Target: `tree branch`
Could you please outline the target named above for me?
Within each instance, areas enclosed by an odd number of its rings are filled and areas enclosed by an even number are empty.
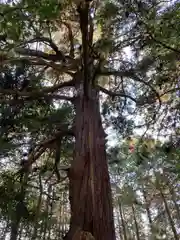
[[[59,51],[58,50],[58,54],[54,55],[56,54],[50,54],[42,52],[44,51],[30,49],[24,48],[16,48],[15,50],[17,53],[22,55],[36,57],[41,58],[51,61],[57,61],[61,60],[62,61],[66,61],[65,56]]]
[[[112,76],[123,77],[127,77],[139,82],[143,82],[144,84],[144,81],[139,78],[134,72],[134,70],[125,71],[111,70],[105,68],[98,73],[100,75],[109,76],[114,75]]]
[[[42,42],[46,44],[47,42],[48,44],[56,53],[58,55],[59,53],[63,55],[59,50],[57,45],[52,41],[53,40],[45,37],[37,37],[35,38],[30,40],[23,43],[23,45],[30,43],[38,42]]]
[[[67,27],[68,31],[69,40],[70,44],[70,57],[74,58],[74,39],[72,30],[70,24],[68,24],[68,23],[63,21],[62,24],[63,24]]]
[[[46,147],[46,148],[50,145],[55,141],[56,141],[57,138],[64,136],[74,136],[74,131],[72,129],[68,129],[66,130],[62,130],[58,132],[52,137],[50,138],[52,139],[42,141],[42,142],[37,145],[41,148],[42,147]]]
[[[177,87],[177,88],[170,89],[162,93],[160,96],[161,97],[167,94],[174,93],[178,91],[180,91],[180,88]]]
[[[155,38],[151,35],[152,40],[153,40],[157,43],[161,45],[165,48],[180,54],[180,50],[172,47],[161,41]]]
[[[0,104],[9,104],[10,106],[13,105],[22,104],[26,101],[28,101],[37,100],[37,96],[30,96],[32,97],[27,97],[23,99],[19,99],[15,101],[16,100],[0,99]],[[55,95],[52,94],[52,95],[39,96],[46,99],[44,100],[48,99],[63,100],[72,102],[76,99],[74,97],[70,97],[63,95]]]
[[[130,78],[135,81],[138,82],[142,83],[150,88],[155,94],[159,100],[160,104],[161,102],[161,100],[160,100],[158,92],[152,87],[154,86],[151,86],[149,82],[144,81],[143,79],[139,77],[135,74],[135,70],[123,71],[111,70],[105,69],[105,70],[98,73],[99,75],[110,76],[112,75],[118,77],[126,77]]]
[[[180,50],[170,46],[160,40],[153,36],[153,32],[152,34],[151,30],[147,24],[147,22],[146,24],[143,20],[142,22],[145,26],[147,30],[147,32],[152,40],[157,43],[161,45],[165,48],[180,54]]]
[[[35,149],[32,151],[31,151],[25,164],[25,166],[28,170],[34,162],[36,162],[37,159],[45,152],[47,148],[52,145],[52,143],[56,141],[58,137],[67,135],[72,136],[74,136],[74,134],[73,130],[69,129],[70,130],[63,130],[56,133],[55,136],[51,137],[49,140],[45,140],[38,144],[36,149]],[[24,167],[18,171],[19,172],[23,171]]]
[[[16,95],[20,96],[36,98],[37,97],[43,97],[47,96],[45,94],[56,92],[58,90],[65,87],[73,87],[75,85],[75,81],[74,80],[70,80],[72,81],[65,82],[55,85],[51,87],[44,87],[42,90],[38,91],[35,90],[30,92],[26,91],[17,91],[9,89],[0,89],[0,94],[11,95]],[[58,95],[54,95],[55,98],[72,100],[74,98],[72,98],[65,96]]]
[[[71,77],[74,76],[73,72],[74,72],[78,69],[79,63],[78,59],[71,59],[73,60],[69,63],[65,65],[66,64],[58,64],[54,63],[54,61],[49,62],[44,60],[45,59],[37,58],[23,58],[25,57],[17,58],[7,58],[7,57],[0,62],[0,64],[4,63],[5,64],[14,62],[15,63],[23,61],[26,61],[28,65],[46,66],[56,70],[60,72],[58,73],[66,73],[70,75]]]
[[[170,46],[158,39],[156,39],[150,31],[147,25],[147,24],[144,23],[147,28],[148,33],[151,39],[155,42],[161,45],[165,48],[178,53],[180,54],[180,50],[172,47]]]
[[[106,89],[100,86],[98,86],[98,89],[104,93],[112,97],[117,97],[115,96],[120,97],[129,98],[130,99],[136,103],[136,99],[122,92],[117,93]]]
[[[59,198],[57,197],[58,198],[50,196],[49,194],[44,191],[40,192],[44,195],[48,196],[50,199],[55,200],[59,200]],[[39,190],[39,187],[36,186],[32,184],[28,183],[27,186],[35,189]]]
[[[155,90],[153,86],[151,86],[149,82],[144,81],[143,79],[138,77],[135,73],[134,70],[124,71],[118,71],[114,70],[112,71],[104,70],[106,71],[101,71],[100,75],[110,76],[111,75],[119,77],[126,77],[130,78],[135,81],[138,82],[142,83],[150,88],[157,98],[158,102],[159,100],[159,105],[157,110],[157,114],[158,113],[161,107],[162,103],[162,102],[160,98],[159,93]],[[153,116],[153,118],[154,122],[155,122],[157,118],[156,116],[156,114],[157,116],[156,111]]]
[[[60,95],[56,94],[58,95],[51,94],[53,95],[49,95],[47,96],[46,94],[45,98],[48,98],[53,99],[51,98],[58,100],[64,100],[72,102],[75,100],[75,97],[71,97],[63,95]]]

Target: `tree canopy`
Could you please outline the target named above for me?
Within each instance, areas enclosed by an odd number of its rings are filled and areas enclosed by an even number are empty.
[[[180,162],[179,158],[180,144],[179,131],[180,107],[179,63],[180,57],[180,1],[145,0],[107,1],[49,0],[32,1],[26,0],[0,2],[0,152],[0,234],[3,239],[67,239],[97,239],[122,239],[126,240],[135,239],[179,239],[180,218],[179,197]]]

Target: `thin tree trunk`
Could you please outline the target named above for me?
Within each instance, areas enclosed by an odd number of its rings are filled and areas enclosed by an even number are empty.
[[[67,232],[69,228],[70,227],[66,227],[69,225],[69,216],[68,211],[67,196],[67,191],[65,191],[64,194],[65,201],[64,206],[65,222],[65,230],[64,234],[67,233]]]
[[[171,198],[174,204],[175,210],[176,208],[177,218],[179,222],[180,220],[180,209],[177,203],[177,201],[178,201],[176,192],[174,190],[172,183],[171,184],[167,175],[166,177],[166,173],[167,172],[163,171],[163,179],[166,185],[168,186],[170,194],[171,194]]]
[[[64,197],[64,193],[62,193],[62,203],[63,201],[62,208],[62,216],[61,214],[62,218],[62,236],[64,236],[66,232],[65,227],[65,211],[64,213],[65,207],[65,203],[64,199],[65,201]]]
[[[116,209],[117,213],[118,229],[119,231],[119,239],[121,240],[122,239],[121,228],[121,220],[120,222],[121,218],[120,214],[118,210],[119,209]]]
[[[21,189],[20,190],[18,203],[16,204],[16,208],[14,214],[11,224],[11,235],[10,240],[17,240],[18,235],[18,231],[21,219],[24,213],[25,215],[26,213],[25,211],[27,210],[25,205],[24,204],[25,193],[28,180],[28,172],[25,173],[22,173],[21,185]]]
[[[140,236],[139,229],[136,217],[135,211],[134,204],[132,204],[132,209],[135,226],[136,238],[138,240],[140,240]]]
[[[149,223],[150,228],[152,235],[154,234],[153,223],[151,216],[150,209],[149,208],[149,204],[147,200],[147,194],[143,186],[142,188],[143,196],[144,198],[146,211]]]
[[[49,196],[51,195],[51,191],[52,189],[51,185],[49,185],[48,190],[48,196],[47,197],[45,210],[46,212],[46,216],[44,220],[43,235],[43,240],[47,239],[46,238],[47,229],[48,225],[48,218],[49,212],[50,198]]]
[[[19,229],[20,229],[19,232],[18,237],[19,235],[18,240],[20,240],[22,239],[23,231],[23,223],[21,223]]]
[[[121,218],[121,222],[123,230],[123,232],[124,240],[127,240],[126,226],[125,225],[124,218],[121,205],[120,200],[119,198],[118,202],[119,206],[119,211]]]
[[[63,213],[62,215],[63,211],[63,208],[62,210],[63,206],[62,199],[63,193],[61,193],[60,203],[58,204],[60,204],[59,213],[60,213],[59,216],[59,233],[58,234],[59,238],[61,238],[65,235],[63,235],[62,226],[62,217]]]
[[[20,214],[19,216],[16,210],[16,215],[18,216],[14,218],[17,218],[13,220],[11,224],[11,240],[16,240],[18,236],[18,232],[19,224],[21,218]]]
[[[159,191],[161,195],[162,199],[163,200],[165,209],[168,217],[169,223],[171,227],[174,237],[175,240],[179,240],[179,239],[175,226],[174,222],[171,216],[171,215],[167,202],[163,193],[160,186],[157,187],[159,187]]]
[[[179,207],[177,203],[178,199],[177,201],[176,193],[175,193],[173,188],[169,182],[169,181],[166,180],[166,184],[168,185],[169,191],[171,195],[171,198],[174,204],[174,206],[176,210],[177,215],[177,219],[180,221],[180,211]]]
[[[6,227],[4,229],[2,236],[2,240],[5,240],[6,238],[7,232],[8,234],[9,224],[9,219],[7,219],[6,223]]]
[[[172,200],[174,204],[176,210],[177,216],[178,221],[180,222],[180,209],[177,203],[178,199],[177,201],[176,195],[174,191],[174,189],[171,189],[173,188],[169,186],[169,189],[171,194]]]
[[[54,200],[53,200],[55,197],[55,192],[53,187],[52,198],[50,202],[50,211],[48,217],[48,239],[50,239],[52,228],[52,219],[54,207]]]
[[[105,140],[105,134],[102,125],[99,107],[98,93],[93,89],[88,99],[86,97],[82,96],[77,97],[75,104],[76,115],[75,122],[75,138],[76,138],[74,159],[71,166],[69,174],[70,182],[69,193],[71,208],[71,217],[70,230],[66,236],[65,239],[71,240],[77,230],[89,232],[93,235],[96,240],[115,240],[115,232],[113,218],[112,200],[110,182],[106,155]]]
[[[42,194],[43,190],[41,176],[39,173],[39,186],[40,192],[37,205],[35,217],[34,222],[34,228],[32,236],[32,240],[35,240],[37,238],[38,222],[38,218],[40,213],[42,200]]]

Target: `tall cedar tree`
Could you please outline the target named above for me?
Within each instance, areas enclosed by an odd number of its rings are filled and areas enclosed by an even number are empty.
[[[55,129],[52,123],[52,132],[44,128],[37,137],[37,144],[35,144],[28,157],[25,168],[29,171],[32,165],[52,144],[59,146],[62,139],[66,136],[75,136],[74,156],[68,173],[69,179],[69,197],[71,208],[71,214],[70,229],[64,239],[80,239],[81,232],[89,232],[97,240],[115,240],[111,191],[106,152],[106,136],[102,124],[100,109],[100,99],[101,93],[108,95],[108,99],[118,97],[133,102],[138,101],[128,94],[128,86],[123,82],[132,81],[144,86],[144,91],[148,94],[159,99],[157,92],[149,83],[149,78],[146,73],[155,60],[147,57],[140,59],[135,55],[148,43],[154,41],[147,26],[147,21],[152,22],[158,18],[160,1],[107,1],[61,1],[49,0],[33,1],[25,0],[1,5],[1,36],[0,40],[1,48],[1,67],[4,74],[0,77],[6,79],[5,84],[1,87],[2,103],[16,106],[15,116],[19,114],[21,110],[18,104],[40,104],[49,105],[62,100],[68,101],[72,104],[74,112],[74,122],[69,121],[65,124],[61,124],[61,118]],[[123,49],[126,45],[134,48],[134,60],[129,62],[123,58]],[[27,77],[22,78],[26,67],[30,69]],[[11,127],[6,131],[15,131],[11,117]],[[57,164],[61,149],[57,147]],[[41,84],[35,84],[37,75]],[[41,136],[45,135],[46,139],[39,142]],[[13,64],[22,67],[14,69]],[[154,114],[151,120],[155,121],[156,116]],[[11,67],[11,74],[6,70]],[[51,86],[46,86],[47,79]],[[111,89],[107,89],[108,81]],[[33,71],[33,77],[29,77]],[[29,133],[33,133],[29,127]],[[99,81],[105,79],[104,83]],[[148,101],[153,99],[142,99]],[[15,78],[15,83],[11,81]]]

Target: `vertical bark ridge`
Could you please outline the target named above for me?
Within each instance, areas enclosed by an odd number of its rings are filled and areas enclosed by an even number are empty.
[[[80,96],[75,104],[76,111],[75,128],[75,134],[76,140],[74,156],[70,171],[70,200],[72,216],[71,217],[71,228],[69,229],[80,227],[82,231],[90,232],[96,240],[115,240],[115,235],[113,219],[113,213],[110,183],[106,156],[105,141],[105,134],[102,126],[101,117],[99,109],[99,101],[96,93],[93,97],[87,98],[89,99]],[[70,236],[65,239],[72,239]]]

